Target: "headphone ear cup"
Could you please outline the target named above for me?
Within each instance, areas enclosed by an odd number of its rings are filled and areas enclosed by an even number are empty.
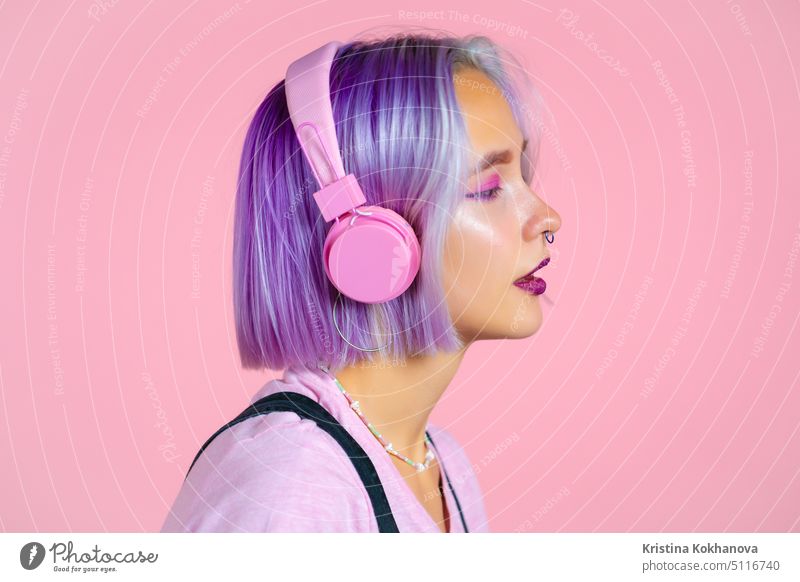
[[[377,206],[360,206],[358,211],[372,214],[364,215],[351,211],[340,217],[328,233],[323,250],[324,264],[327,276],[333,285],[345,296],[363,303],[382,303],[397,297],[409,287],[418,273],[421,259],[421,250],[417,236],[410,224],[401,216],[392,210]]]

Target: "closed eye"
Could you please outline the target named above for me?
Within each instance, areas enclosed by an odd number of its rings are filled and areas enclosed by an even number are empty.
[[[476,193],[470,193],[466,195],[466,198],[470,199],[489,200],[493,200],[497,198],[501,189],[500,187],[495,187],[490,189],[481,191]]]
[[[500,190],[500,178],[498,174],[495,174],[481,185],[476,193],[470,193],[465,196],[469,199],[488,200],[493,200],[497,197]]]
[[[465,197],[469,199],[475,199],[485,201],[492,201],[499,197],[501,189],[499,175],[495,174],[486,183],[482,184],[477,192],[467,194]],[[512,154],[510,150],[499,151],[491,152],[483,157],[479,164],[478,173],[493,166],[507,164],[511,159]],[[520,148],[520,171],[525,182],[530,186],[533,179],[532,174],[527,181],[524,176],[525,172],[523,161],[529,142],[528,138],[524,138]]]

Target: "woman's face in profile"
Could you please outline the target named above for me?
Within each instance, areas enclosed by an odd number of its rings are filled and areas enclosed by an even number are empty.
[[[536,332],[541,324],[540,297],[514,285],[514,281],[525,275],[550,254],[545,239],[545,231],[557,232],[561,222],[559,214],[539,198],[523,178],[521,168],[523,136],[501,91],[483,72],[465,68],[455,76],[455,91],[471,139],[471,170],[478,168],[478,160],[493,152],[502,154],[490,166],[466,178],[464,197],[454,216],[446,238],[444,260],[444,286],[449,312],[456,328],[464,340],[515,338],[527,337]],[[547,280],[547,266],[536,273]]]

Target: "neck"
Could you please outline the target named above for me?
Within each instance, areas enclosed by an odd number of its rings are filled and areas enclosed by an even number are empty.
[[[374,362],[366,361],[330,372],[336,377],[353,400],[358,400],[361,411],[365,417],[395,450],[416,462],[422,462],[426,454],[425,432],[430,414],[456,373],[469,344],[458,351],[406,359],[398,364],[379,359]]]

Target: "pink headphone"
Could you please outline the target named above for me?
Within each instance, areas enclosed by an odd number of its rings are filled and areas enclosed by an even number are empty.
[[[328,232],[323,249],[324,267],[329,280],[343,295],[363,303],[384,303],[400,295],[410,286],[419,270],[421,253],[418,238],[409,223],[394,211],[378,206],[365,206],[366,199],[353,173],[345,175],[336,135],[330,96],[330,68],[340,42],[332,41],[290,64],[285,77],[285,91],[290,117],[302,149],[321,188],[313,196],[326,222],[335,221]]]

